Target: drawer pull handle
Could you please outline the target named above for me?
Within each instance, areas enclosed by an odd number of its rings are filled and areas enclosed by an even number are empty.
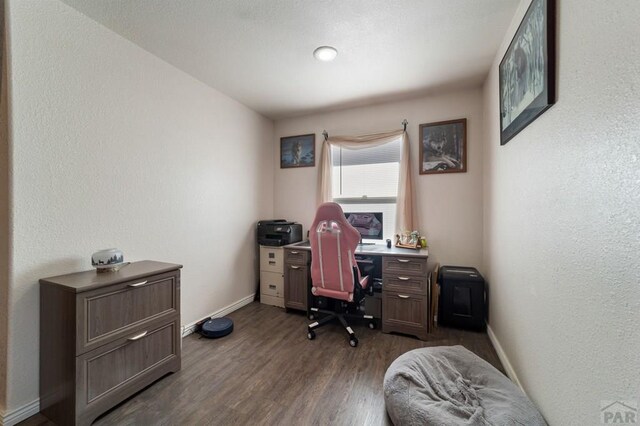
[[[290,254],[295,255],[300,253],[297,251],[291,251]]]
[[[269,261],[270,266],[271,265],[275,265],[276,263],[276,261]]]
[[[398,294],[398,297],[403,299],[407,299],[411,296],[406,295]]]
[[[397,259],[398,262],[403,263],[408,263],[411,261],[407,259]]]
[[[296,269],[296,270],[300,268],[299,266],[291,265],[290,264],[291,268],[292,269]]]
[[[133,284],[129,284],[129,287],[138,287],[143,286],[147,284],[147,281],[142,281],[144,282],[141,282]]]
[[[139,334],[134,336],[127,339],[129,341],[135,341],[140,339],[147,335],[147,333],[149,332],[145,331]]]
[[[276,285],[269,285],[269,289],[271,289],[275,290],[276,289]]]
[[[407,281],[411,279],[408,277],[398,276],[397,278],[402,281]]]

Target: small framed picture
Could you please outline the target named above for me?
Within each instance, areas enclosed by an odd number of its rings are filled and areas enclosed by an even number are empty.
[[[466,118],[454,120],[423,124],[420,125],[420,143],[419,147],[420,169],[420,174],[434,174],[458,172],[466,172],[467,168],[466,135]]]
[[[315,165],[315,134],[284,137],[280,139],[280,146],[281,168],[314,167]]]

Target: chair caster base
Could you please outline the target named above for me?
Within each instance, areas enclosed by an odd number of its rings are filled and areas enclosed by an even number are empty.
[[[358,339],[354,336],[355,337],[350,337],[349,342],[350,346],[355,347],[357,347],[358,343]]]
[[[316,336],[315,332],[313,330],[309,330],[307,334],[307,338],[310,340],[314,340]]]

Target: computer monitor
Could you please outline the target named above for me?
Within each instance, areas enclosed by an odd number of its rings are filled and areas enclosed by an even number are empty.
[[[374,213],[372,212],[346,212],[345,216],[347,220],[361,235],[361,239],[376,239],[383,240],[383,213],[379,212]]]

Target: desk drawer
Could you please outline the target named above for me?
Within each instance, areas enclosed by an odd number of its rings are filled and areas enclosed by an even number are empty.
[[[262,272],[260,274],[260,283],[261,293],[269,296],[283,298],[284,296],[284,273]]]
[[[180,344],[179,337],[179,319],[166,323],[156,322],[148,329],[140,330],[128,336],[77,357],[76,366],[77,383],[80,388],[77,401],[78,405],[82,408],[90,408],[94,405],[101,405],[108,400],[112,403],[116,403],[127,397],[129,393],[123,393],[133,387],[138,387],[157,371],[163,369],[162,366],[169,363],[174,364],[172,370],[179,369]]]
[[[427,326],[426,322],[427,310],[427,297],[422,295],[383,292],[383,332],[397,332],[415,335],[423,339],[426,339]]]
[[[404,276],[408,276],[406,275],[425,277],[427,272],[427,259],[425,258],[402,257],[398,256],[385,256],[383,259],[383,273],[398,274]]]
[[[146,277],[142,279],[113,285],[108,287],[77,294],[76,312],[78,328],[77,339],[77,354],[83,353],[129,334],[145,323],[161,318],[167,318],[179,313],[179,275],[176,271],[163,274]]]
[[[388,273],[383,276],[383,291],[397,292],[400,293],[406,292],[407,293],[427,295],[427,278],[418,277],[410,275],[396,274],[390,274]]]
[[[306,266],[309,260],[310,251],[305,250],[293,249],[285,249],[285,262],[289,264],[294,264]]]
[[[297,309],[307,311],[308,307],[309,283],[309,269],[306,265],[302,266],[287,263],[285,271],[284,284],[284,301],[287,308]]]
[[[281,273],[283,272],[283,249],[280,247],[274,247],[260,246],[260,271],[268,272]]]

